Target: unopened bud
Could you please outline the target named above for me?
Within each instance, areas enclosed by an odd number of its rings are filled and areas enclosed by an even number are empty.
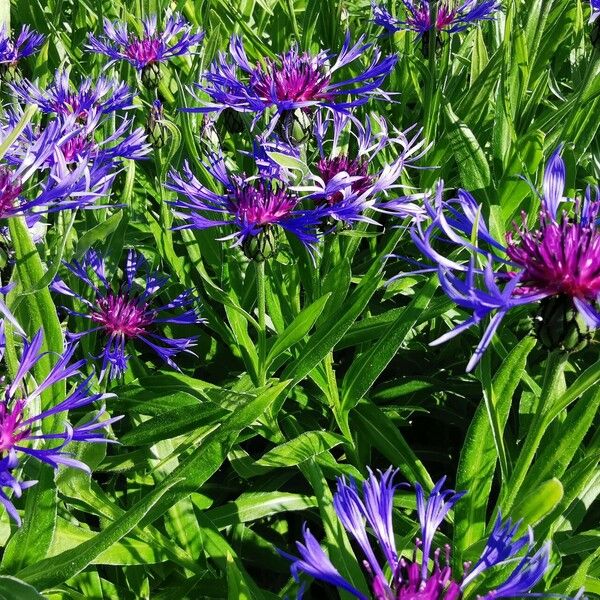
[[[541,304],[535,319],[535,330],[538,340],[547,348],[551,350],[557,349],[570,352],[576,352],[583,349],[593,337],[593,333],[583,317],[575,307],[570,297],[560,295],[542,300]]]
[[[160,148],[164,146],[168,139],[168,131],[164,122],[164,113],[163,106],[160,100],[155,100],[150,110],[146,126],[146,131],[148,138],[148,142],[155,148]]]
[[[273,226],[265,226],[261,232],[254,236],[247,236],[242,245],[245,256],[249,259],[258,262],[263,262],[275,254],[277,250],[277,236]]]
[[[160,83],[161,77],[161,70],[160,63],[156,62],[150,62],[142,69],[141,74],[141,80],[143,85],[147,88],[154,89],[158,87]]]
[[[296,145],[304,143],[308,140],[312,129],[312,124],[310,114],[303,109],[296,109],[283,111],[280,117],[277,127],[277,132],[282,139],[287,143],[291,145]]]
[[[22,76],[19,68],[17,63],[4,63],[0,65],[0,78],[3,82],[8,83],[16,83],[22,80]]]

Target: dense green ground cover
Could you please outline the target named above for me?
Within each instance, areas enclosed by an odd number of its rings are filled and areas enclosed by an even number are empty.
[[[411,260],[421,260],[404,221],[385,215],[323,237],[314,258],[291,236],[280,235],[280,250],[263,263],[248,260],[240,248],[218,240],[230,230],[178,230],[168,202],[177,196],[164,186],[169,168],[180,170],[186,158],[199,181],[216,192],[220,188],[203,165],[209,141],[203,115],[178,110],[197,103],[188,90],[235,33],[242,37],[250,62],[285,51],[295,39],[305,50],[340,49],[347,30],[379,45],[384,54],[398,53],[398,63],[381,88],[396,95],[358,107],[356,115],[380,114],[401,131],[417,124],[430,148],[416,164],[430,169],[406,169],[400,178],[407,191],[427,192],[442,178],[447,190],[466,189],[477,199],[496,239],[502,240],[524,210],[533,224],[541,202],[525,178],[540,189],[545,162],[562,142],[568,197],[600,180],[600,54],[590,43],[589,3],[578,0],[505,0],[497,18],[444,37],[427,56],[411,31],[381,38],[367,0],[224,0],[188,1],[12,0],[11,28],[27,24],[49,37],[41,51],[21,63],[22,74],[44,86],[53,82],[55,69],[71,66],[71,80],[100,75],[108,60],[83,48],[89,32],[101,33],[103,18],[126,20],[133,29],[141,17],[175,8],[207,33],[197,55],[175,58],[163,67],[157,95],[164,102],[166,143],[143,161],[126,160],[113,185],[108,208],[49,215],[47,235],[34,246],[25,228],[12,224],[3,279],[19,283],[6,300],[30,337],[42,326],[48,350],[63,347],[64,301],[46,290],[51,277],[41,277],[93,247],[105,257],[108,272],[119,277],[128,249],[135,248],[172,279],[160,293],[166,302],[188,287],[198,291],[204,324],[171,326],[170,335],[198,335],[195,355],[179,354],[177,373],[142,346],[130,347],[129,367],[121,378],[93,382],[94,391],[114,393],[107,401],[108,413],[125,417],[112,425],[110,436],[121,445],[72,443],[70,448],[94,473],[24,463],[26,478],[39,481],[15,502],[23,522],[19,529],[5,512],[0,518],[0,598],[51,599],[295,598],[289,563],[276,549],[294,553],[306,521],[342,574],[365,589],[366,574],[355,563],[353,545],[335,517],[332,501],[335,477],[344,475],[363,480],[370,468],[399,467],[398,481],[419,482],[427,491],[445,474],[454,489],[468,491],[436,537],[435,546],[450,544],[454,569],[478,557],[499,510],[532,526],[537,542],[552,540],[551,567],[535,590],[573,595],[584,586],[589,597],[600,596],[598,421],[600,366],[595,342],[576,353],[551,352],[534,339],[531,307],[511,310],[475,371],[464,370],[483,329],[476,327],[438,347],[427,345],[466,317],[440,289],[436,273],[409,275],[385,285],[392,276],[417,269]],[[249,120],[236,132],[220,119],[211,133],[240,171],[253,172]],[[418,529],[413,492],[399,489],[394,514],[397,546],[410,557]],[[139,92],[132,115],[143,128],[156,93],[143,87],[132,65],[121,62],[109,69]],[[306,598],[336,598],[338,592],[317,583],[307,588]],[[77,357],[99,352],[94,338],[83,338]],[[374,171],[393,159],[385,149],[371,166]],[[71,318],[69,327],[77,332],[86,322]],[[72,423],[83,418],[87,409],[71,412]],[[104,123],[105,134],[119,125],[111,118]],[[3,83],[3,103],[10,104],[10,93]],[[344,73],[360,73],[360,60]],[[20,588],[11,575],[33,587]],[[18,338],[8,353],[20,351]]]

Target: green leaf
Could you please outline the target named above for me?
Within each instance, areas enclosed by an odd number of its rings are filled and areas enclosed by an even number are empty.
[[[484,152],[472,131],[459,118],[453,111],[450,104],[446,102],[445,109],[446,117],[448,121],[448,134],[453,153],[459,170],[462,187],[470,191],[485,189],[491,184],[491,173]]]
[[[433,481],[421,461],[414,453],[394,423],[375,405],[365,401],[360,401],[353,413],[355,426],[359,428],[372,445],[379,450],[391,464],[398,468],[411,482],[419,482],[429,489],[433,487]]]
[[[305,431],[295,438],[270,450],[254,463],[259,466],[282,467],[296,466],[309,459],[317,456],[344,442],[344,437],[340,435],[325,431]]]
[[[261,600],[268,595],[262,592],[245,570],[242,562],[226,539],[222,536],[213,524],[204,514],[200,514],[198,519],[200,527],[200,534],[202,537],[204,550],[208,556],[211,556],[217,565],[224,571],[228,571],[230,562],[234,561],[236,568],[236,574],[243,583],[238,582],[238,587],[245,590],[250,589],[253,593],[249,596],[254,600]]]
[[[24,129],[38,110],[38,105],[28,105],[25,109],[21,118],[12,130],[6,136],[0,146],[0,159],[2,159],[7,151]]]
[[[304,162],[292,156],[278,152],[267,152],[267,155],[277,164],[287,169],[294,171],[299,171],[304,178],[310,171],[308,165]]]
[[[43,596],[37,592],[35,588],[20,580],[9,576],[0,576],[0,600],[45,600]]]
[[[566,416],[565,420],[552,429],[548,430],[547,438],[543,441],[541,451],[530,471],[522,489],[532,489],[551,477],[562,477],[571,462],[582,446],[585,437],[594,422],[600,406],[600,389],[591,387],[582,397]]]
[[[575,400],[591,387],[600,381],[600,360],[585,370],[549,408],[544,418],[548,424],[553,420],[566,408]]]
[[[385,368],[394,357],[419,318],[428,306],[430,301],[438,286],[437,277],[432,277],[404,310],[399,315],[395,322],[386,331],[379,341],[366,352],[356,357],[346,374],[342,386],[342,410],[347,412],[352,409],[371,387]]]
[[[268,367],[274,359],[303,339],[310,330],[323,310],[331,294],[328,293],[303,309],[295,318],[275,340],[275,342],[267,355],[266,362]]]
[[[559,504],[563,497],[564,491],[562,484],[558,479],[554,478],[545,482],[538,486],[529,489],[529,492],[523,500],[515,505],[511,512],[511,517],[515,520],[523,519],[523,523],[522,528],[524,529],[528,526],[534,527],[542,518],[548,514]]]
[[[210,405],[210,403],[196,403],[196,406],[184,406],[168,411],[141,423],[121,437],[122,443],[132,446],[148,445],[159,441],[176,437],[202,427],[217,423],[229,412],[218,406]]]
[[[227,558],[227,576],[228,600],[253,600],[254,596],[244,577],[242,577],[241,571],[238,569],[232,556],[228,553]]]
[[[164,482],[150,493],[145,496],[122,516],[96,535],[91,539],[54,557],[41,560],[36,564],[19,571],[18,576],[38,589],[46,589],[64,582],[74,576],[81,571],[102,553],[128,534],[171,488],[180,483],[181,479],[171,478],[168,482]]]
[[[148,565],[167,561],[170,557],[160,545],[148,543],[131,536],[127,536],[115,543],[91,561],[90,564],[111,565]],[[66,551],[79,547],[83,543],[94,540],[98,533],[77,526],[59,517],[55,536],[53,543],[48,552],[48,557],[53,557],[61,554]]]
[[[75,253],[75,258],[79,260],[83,257],[86,251],[98,242],[104,242],[109,236],[115,232],[121,221],[123,215],[123,211],[118,211],[102,222],[89,229],[82,235],[78,241]]]
[[[56,525],[57,513],[57,492],[54,482],[54,476],[52,468],[43,463],[37,461],[34,463],[35,475],[31,478],[39,482],[25,494],[25,510],[21,526],[10,539],[5,550],[0,568],[2,572],[15,573],[27,566],[39,562],[40,558],[45,556],[52,542]]]
[[[19,287],[9,293],[9,308],[15,310],[19,321],[29,336],[33,336],[38,330],[43,329],[44,333],[44,342],[41,350],[60,354],[63,350],[63,342],[62,331],[54,304],[47,288],[40,290],[33,294],[22,294],[33,289],[44,276],[44,269],[39,255],[24,221],[22,218],[11,218],[8,223],[15,253],[16,261],[15,270]],[[66,386],[64,381],[60,381],[42,393],[43,409],[57,404],[65,398]],[[55,358],[48,354],[39,360],[34,369],[37,380],[41,381],[49,373]]]
[[[221,465],[225,460],[228,452],[242,430],[249,426],[267,411],[270,406],[286,391],[289,385],[290,381],[283,381],[265,390],[237,410],[216,429],[205,437],[199,446],[168,475],[158,485],[158,489],[168,486],[167,493],[156,504],[145,519],[145,523],[150,523],[161,515],[180,500],[185,498],[193,492],[198,490]],[[172,479],[182,483],[172,486]]]
[[[493,379],[491,396],[486,404],[485,400],[481,401],[470,424],[459,460],[456,485],[458,490],[470,490],[455,507],[455,530],[454,543],[456,564],[461,564],[463,552],[484,536],[486,527],[486,510],[498,458],[494,429],[490,422],[490,415],[496,422],[501,436],[506,423],[515,391],[526,368],[528,355],[535,346],[535,338],[525,337],[508,355]]]
[[[206,511],[205,516],[219,529],[223,529],[232,525],[249,522],[265,518],[282,512],[306,510],[317,505],[315,498],[304,495],[277,491],[279,492],[251,492],[242,494],[234,501],[210,510]]]

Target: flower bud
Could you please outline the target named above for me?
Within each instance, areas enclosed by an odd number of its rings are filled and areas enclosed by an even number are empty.
[[[159,86],[161,78],[161,68],[160,63],[156,62],[151,62],[144,66],[141,72],[141,79],[142,83],[146,88],[153,89],[157,88]]]
[[[562,295],[543,299],[535,319],[535,332],[538,340],[547,348],[551,350],[557,349],[570,352],[576,352],[583,349],[593,337],[593,333],[583,317],[575,307],[571,299]]]
[[[22,76],[18,66],[16,63],[7,63],[3,64],[0,64],[0,78],[3,82],[7,83],[17,83],[22,80]]]
[[[169,134],[164,122],[164,113],[163,106],[160,100],[155,100],[150,110],[146,126],[146,131],[148,138],[148,142],[155,148],[160,148],[164,146],[168,140]]]
[[[277,250],[277,237],[274,228],[266,225],[261,232],[254,236],[247,236],[242,245],[245,256],[249,259],[258,262],[263,262],[275,254]]]
[[[284,141],[291,145],[298,145],[306,142],[310,135],[312,127],[310,116],[305,110],[300,109],[282,111],[277,128],[277,132]]]

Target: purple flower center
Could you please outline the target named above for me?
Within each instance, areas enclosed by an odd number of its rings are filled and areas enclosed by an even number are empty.
[[[345,155],[340,155],[332,158],[321,158],[316,165],[317,170],[326,185],[337,174],[344,172],[353,177],[361,177],[351,184],[352,191],[358,194],[365,191],[371,185],[371,180],[368,174],[368,162],[358,159],[350,159]],[[327,198],[328,205],[332,206],[344,199],[342,192],[336,192]]]
[[[15,178],[12,172],[7,167],[0,167],[0,218],[5,217],[14,209],[14,202],[18,197],[22,190],[22,186],[18,178]]]
[[[429,7],[427,5],[423,5],[419,8],[414,10],[414,14],[407,19],[409,24],[419,31],[428,31],[431,27],[431,23]],[[452,24],[456,16],[457,11],[444,4],[440,4],[436,11],[435,24],[435,28],[440,31],[446,27]]]
[[[266,66],[257,65],[250,77],[250,84],[257,95],[267,102],[284,101],[304,102],[305,101],[329,100],[333,97],[325,91],[331,79],[324,71],[318,58],[307,53],[299,55],[296,50],[292,50],[282,56],[280,65],[271,60],[265,60]]]
[[[439,565],[440,548],[434,554],[434,570],[424,581],[421,576],[421,567],[415,559],[411,560],[401,557],[397,564],[393,580],[390,584],[379,577],[375,577],[372,582],[372,588],[375,600],[459,600],[462,596],[459,584],[453,580],[451,567],[447,564],[443,567]],[[446,563],[449,563],[449,548],[446,547]],[[422,544],[417,541],[417,548]]]
[[[93,321],[100,324],[110,337],[119,335],[129,338],[134,338],[146,332],[147,328],[153,322],[155,314],[147,310],[147,304],[139,298],[131,298],[126,294],[119,295],[110,293],[108,295],[97,300],[97,309],[90,315]]]
[[[595,201],[589,208],[585,218],[581,219],[581,210],[576,207],[575,216],[571,220],[564,211],[559,223],[546,212],[542,212],[540,218],[541,225],[539,229],[530,231],[524,223],[521,227],[515,226],[515,232],[507,233],[507,253],[511,260],[523,269],[520,292],[545,292],[551,295],[558,294],[594,302],[600,294],[600,233],[596,224],[600,203]],[[515,233],[520,237],[517,241],[514,237]]]
[[[22,399],[15,402],[13,410],[9,411],[7,404],[4,402],[0,402],[0,452],[5,452],[9,450],[29,435],[30,429],[26,427],[22,431],[18,431],[21,426],[23,419],[23,411],[25,403]]]
[[[67,141],[60,147],[66,162],[73,162],[80,156],[90,149],[93,145],[88,136],[84,134],[80,134]]]
[[[231,208],[241,222],[259,228],[274,224],[286,217],[292,212],[298,202],[297,198],[291,195],[283,188],[274,189],[271,184],[262,180],[255,182],[243,181],[237,185],[229,200],[231,204]]]
[[[130,59],[146,65],[157,61],[159,57],[160,47],[160,40],[153,38],[139,39],[135,38],[125,47],[125,53]]]
[[[78,94],[73,93],[69,93],[60,101],[56,101],[52,103],[52,107],[55,112],[60,115],[69,115],[73,114],[78,116],[76,117],[81,120],[85,120],[88,114],[87,110],[82,109],[81,103]]]
[[[436,16],[436,29],[440,30],[452,24],[456,16],[456,10],[451,9],[446,5],[441,5],[438,9]]]

